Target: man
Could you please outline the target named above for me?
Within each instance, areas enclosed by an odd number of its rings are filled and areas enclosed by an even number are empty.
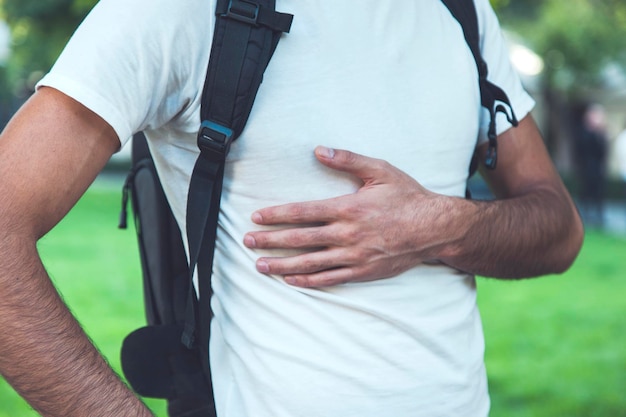
[[[534,122],[528,114],[533,105],[510,66],[495,16],[486,0],[476,0],[484,54],[490,68],[490,78],[507,92],[522,123],[515,129],[499,118],[499,161],[496,169],[482,173],[500,200],[480,203],[463,199],[469,162],[476,146],[484,155],[486,118],[480,109],[475,65],[458,24],[439,1],[359,2],[349,0],[297,2],[284,0],[276,8],[296,15],[291,33],[282,40],[267,71],[246,129],[228,156],[213,277],[211,360],[217,410],[219,416],[486,416],[489,406],[483,357],[483,337],[475,299],[474,274],[505,278],[519,278],[567,270],[581,246],[582,228],[578,215],[546,152]],[[0,142],[1,203],[0,208],[0,327],[11,337],[0,340],[0,369],[9,382],[45,416],[136,416],[150,413],[123,387],[90,344],[54,292],[36,253],[36,241],[64,216],[111,156],[133,132],[145,130],[167,195],[182,230],[189,177],[197,154],[195,137],[199,121],[199,104],[211,39],[213,2],[157,0],[102,0],[80,28],[51,72],[42,81],[37,92],[7,127]]]

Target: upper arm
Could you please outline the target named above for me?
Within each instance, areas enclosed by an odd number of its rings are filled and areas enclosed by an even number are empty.
[[[0,229],[18,231],[23,235],[37,239],[51,229],[70,209],[84,192],[120,145],[119,139],[109,124],[81,104],[60,92],[50,88],[40,88],[14,116],[0,136]]]
[[[563,184],[559,175],[554,166],[545,146],[541,135],[531,115],[521,120],[518,127],[509,129],[498,136],[498,157],[496,169],[490,170],[481,165],[479,171],[497,198],[508,198],[520,196],[539,188],[552,190],[566,200],[568,204],[572,204],[568,193]],[[482,162],[489,143],[484,143],[478,147],[478,154]]]
[[[531,116],[526,116],[520,123],[518,127],[509,129],[498,137],[498,158],[496,170],[489,170],[481,167],[481,173],[498,199],[491,207],[503,209],[508,216],[507,225],[515,225],[512,230],[518,241],[517,253],[531,254],[532,275],[564,271],[570,266],[580,249],[584,234],[583,226],[578,211],[553,164],[544,144],[541,136]],[[479,154],[484,155],[488,144],[479,146]],[[522,250],[527,244],[526,253]]]

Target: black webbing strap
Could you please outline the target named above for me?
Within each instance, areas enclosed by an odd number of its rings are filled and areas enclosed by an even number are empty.
[[[227,1],[218,1],[216,8],[216,15],[224,15],[240,21],[252,23],[256,26],[263,26],[279,33],[284,32],[289,32],[293,17],[294,15],[276,12],[273,5],[267,5],[246,1],[239,1],[234,2],[226,0]]]
[[[225,162],[231,143],[239,136],[246,122],[263,75],[282,33],[289,31],[293,16],[275,11],[275,0],[225,0],[218,0],[216,7],[216,21],[213,41],[201,104],[201,116],[202,120],[197,139],[200,153],[193,170],[188,193],[186,225],[190,263],[190,282],[197,267],[198,285],[198,298],[192,284],[189,293],[185,325],[181,341],[189,348],[197,346],[200,350],[206,375],[210,382],[208,344],[212,312],[210,307],[212,267]]]
[[[507,119],[513,126],[517,126],[518,122],[509,100],[505,92],[499,87],[487,80],[488,72],[488,68],[486,63],[482,57],[480,47],[480,39],[477,14],[473,0],[441,0],[451,13],[460,24],[463,29],[464,36],[467,44],[471,51],[476,64],[479,76],[479,84],[481,99],[481,105],[488,110],[490,117],[490,121],[487,134],[489,142],[489,148],[484,162],[486,167],[490,169],[495,169],[497,162],[497,145],[496,122],[496,114],[500,112],[506,115]],[[470,176],[474,173],[477,164],[474,162],[470,168]]]
[[[240,1],[230,0],[218,0],[216,8],[217,20],[210,60],[211,64],[207,73],[202,100],[202,121],[205,128],[217,130],[220,135],[231,135],[230,141],[239,136],[245,125],[265,70],[282,34],[289,32],[293,16],[275,11],[275,0]],[[225,144],[227,150],[230,145]]]

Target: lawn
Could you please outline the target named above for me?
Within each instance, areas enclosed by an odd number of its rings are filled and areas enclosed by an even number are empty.
[[[564,275],[517,282],[505,282],[482,279],[479,284],[479,300],[486,336],[486,356],[492,399],[492,416],[521,417],[626,417],[626,313],[626,239],[593,232],[587,234],[583,249],[573,267]]]
[[[486,357],[492,398],[492,417],[626,417],[626,275],[623,270],[626,265],[626,237],[618,237],[598,232],[589,232],[583,250],[573,268],[564,275],[516,282],[507,282],[485,279],[479,279],[479,303],[483,317],[487,347]],[[122,337],[143,324],[140,275],[134,231],[119,231],[116,226],[120,203],[119,187],[99,186],[92,188],[63,222],[41,241],[40,248],[45,263],[58,288],[91,337],[115,369],[119,369],[119,349]],[[36,415],[0,378],[0,417],[31,417]],[[148,401],[149,406],[161,417],[165,417],[164,404],[159,401]]]

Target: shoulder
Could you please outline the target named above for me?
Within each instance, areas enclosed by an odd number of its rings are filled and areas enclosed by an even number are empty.
[[[516,116],[520,120],[527,116],[535,105],[535,101],[524,88],[520,76],[510,60],[508,42],[505,37],[496,14],[488,0],[473,0],[475,5],[478,19],[480,39],[481,54],[488,66],[488,79],[503,90],[507,94]],[[511,125],[503,114],[498,113],[496,119],[497,133],[499,134],[509,129]],[[485,133],[489,119],[488,114],[483,110],[483,119],[480,137],[481,142],[486,139]]]
[[[188,0],[100,0],[85,20],[81,26],[90,29],[96,28],[101,36],[112,39],[122,38],[131,43],[134,41],[133,36],[145,43],[145,47],[157,42],[167,43],[182,36],[204,36],[212,27],[214,1]]]
[[[188,0],[101,0],[94,8],[77,30],[49,74],[42,80],[42,84],[56,88],[77,100],[107,120],[115,129],[122,140],[137,131],[149,128],[155,129],[170,123],[197,97],[203,81],[212,37],[214,1]]]

